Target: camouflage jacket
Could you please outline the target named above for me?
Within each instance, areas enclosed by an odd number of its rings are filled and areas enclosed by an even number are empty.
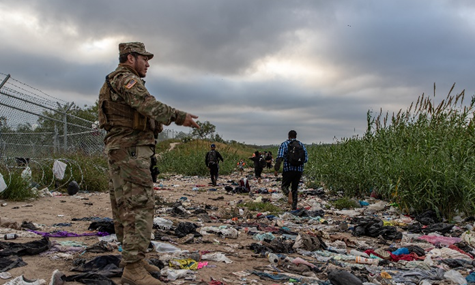
[[[145,83],[131,67],[120,64],[116,70],[109,75],[110,85],[117,92],[112,92],[109,88],[106,82],[102,85],[99,101],[107,95],[114,101],[118,100],[119,95],[125,102],[125,103],[147,118],[151,119],[155,129],[140,130],[124,127],[114,127],[109,130],[104,140],[107,151],[111,149],[115,149],[134,146],[149,145],[155,145],[155,139],[154,132],[157,133],[162,130],[162,125],[168,125],[174,122],[178,125],[183,125],[187,112],[180,111],[156,100],[148,91],[145,87]]]

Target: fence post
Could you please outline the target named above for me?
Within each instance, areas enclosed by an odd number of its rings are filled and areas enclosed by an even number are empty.
[[[67,136],[67,116],[65,112],[63,120],[63,142],[64,152],[66,152],[68,147]]]
[[[8,74],[0,84],[0,89],[4,86],[10,77],[10,74]],[[5,143],[2,139],[2,151],[1,156],[6,156],[5,153],[5,144],[3,143]],[[2,123],[0,121],[0,127],[2,127]],[[0,138],[1,136],[1,130],[0,132]],[[6,124],[5,122],[5,126],[6,128]]]
[[[53,150],[55,154],[57,153],[58,149],[58,131],[57,126],[58,125],[54,124],[54,128],[53,143]]]
[[[68,105],[67,102],[64,107],[63,127],[63,133],[64,137],[63,139],[64,145],[63,147],[65,152],[66,152],[68,148],[67,135],[68,130],[67,125],[67,118],[68,114],[67,113],[71,108],[74,104],[74,102],[70,102],[72,103]],[[57,101],[57,103],[60,109],[61,107],[61,106]]]

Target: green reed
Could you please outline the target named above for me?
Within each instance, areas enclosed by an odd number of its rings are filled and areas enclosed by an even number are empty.
[[[369,111],[367,115],[368,130],[363,137],[344,138],[336,144],[314,147],[309,149],[311,160],[307,169],[309,175],[333,191],[343,190],[346,196],[367,196],[374,190],[384,198],[399,205],[406,212],[419,212],[432,208],[445,217],[451,217],[460,211],[468,215],[475,213],[475,178],[474,97],[468,104],[464,104],[465,91],[452,96],[453,86],[444,100],[438,104],[434,104],[435,90],[434,84],[434,97],[422,95],[405,111],[401,110],[390,117],[381,111],[375,116]]]

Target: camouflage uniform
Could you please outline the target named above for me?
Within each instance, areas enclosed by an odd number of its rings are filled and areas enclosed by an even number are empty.
[[[154,198],[153,185],[150,168],[156,142],[155,137],[162,129],[162,125],[169,125],[172,121],[179,125],[183,124],[187,113],[180,111],[158,101],[147,91],[143,81],[133,68],[120,63],[116,70],[107,76],[108,80],[102,86],[99,97],[99,115],[100,127],[107,130],[107,134],[104,140],[105,144],[105,151],[108,157],[110,180],[110,197],[115,229],[117,236],[123,247],[123,259],[127,265],[144,259],[146,251],[150,242],[153,223]],[[127,43],[119,45],[120,55],[135,52],[150,58],[154,56],[146,51],[143,43]]]

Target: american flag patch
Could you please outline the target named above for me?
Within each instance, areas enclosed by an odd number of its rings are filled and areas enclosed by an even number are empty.
[[[128,89],[132,88],[137,82],[137,80],[136,82],[133,78],[132,81],[131,79],[125,87]]]

